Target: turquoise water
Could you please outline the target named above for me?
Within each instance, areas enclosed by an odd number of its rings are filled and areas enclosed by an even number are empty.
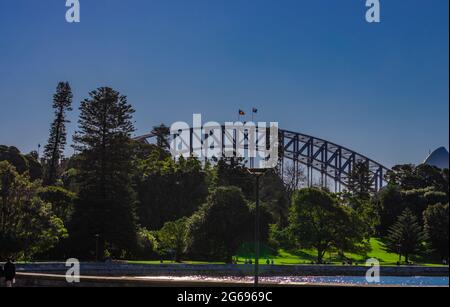
[[[346,285],[350,286],[354,285],[369,286],[394,286],[417,287],[426,287],[430,286],[435,287],[449,287],[449,277],[404,277],[382,276],[379,283],[369,283],[365,277],[345,276],[318,277],[308,276],[303,277],[295,276],[291,276],[287,277],[260,277],[260,283],[279,284],[287,285],[297,283],[308,285]],[[246,283],[253,283],[253,277],[215,277],[199,276],[171,277],[166,276],[154,277],[147,276],[149,277],[140,277],[146,279],[162,279],[178,281],[204,281],[219,282]]]
[[[271,278],[263,279],[269,281],[275,281],[285,283],[293,282],[302,283],[325,284],[359,285],[375,285],[398,286],[449,286],[449,277],[398,277],[386,276],[380,278],[380,283],[372,284],[366,281],[366,277],[351,277],[344,276],[340,277],[288,277],[286,278],[282,277],[273,279]]]

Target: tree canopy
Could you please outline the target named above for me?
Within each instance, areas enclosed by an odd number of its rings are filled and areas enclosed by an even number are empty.
[[[133,110],[126,97],[108,87],[103,87],[91,92],[88,98],[83,101],[80,106],[80,116],[78,129],[74,137],[75,148],[79,153],[79,168],[78,173],[79,193],[70,227],[73,251],[76,256],[93,258],[96,247],[96,240],[98,240],[100,258],[106,252],[118,258],[128,251],[135,249],[137,243],[134,193],[131,186],[132,164],[132,148],[131,134],[134,130],[132,119]]]
[[[230,263],[237,250],[248,238],[249,222],[251,218],[250,210],[241,190],[233,186],[227,187],[219,187],[211,193],[206,204],[201,207],[191,218],[188,224],[188,249],[190,253],[204,259],[220,259]]]
[[[410,256],[422,252],[426,250],[426,243],[429,238],[418,222],[417,218],[409,208],[406,208],[398,218],[396,223],[391,226],[387,238],[387,248],[391,251],[405,257],[405,262],[409,262]]]
[[[359,228],[363,228],[363,222],[358,215],[354,213],[350,207],[341,206],[338,199],[334,197],[327,191],[315,188],[308,188],[297,191],[294,195],[292,204],[289,215],[289,235],[296,244],[297,248],[313,248],[317,250],[317,262],[322,264],[325,253],[332,248],[351,250],[356,250],[354,245],[362,241],[364,233]]]
[[[31,182],[27,176],[19,174],[13,166],[4,160],[0,165],[0,197],[1,207],[0,230],[0,257],[14,256],[24,259],[30,259],[36,254],[44,252],[52,248],[62,239],[67,238],[67,231],[62,220],[55,215],[52,211],[51,204],[45,202],[38,196],[39,184],[35,182]]]

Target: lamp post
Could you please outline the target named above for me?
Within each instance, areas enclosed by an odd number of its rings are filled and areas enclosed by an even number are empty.
[[[95,235],[96,243],[96,262],[100,261],[99,260],[99,239],[100,235],[98,234]]]
[[[267,171],[267,169],[255,168],[248,169],[249,173],[255,177],[255,197],[256,201],[255,216],[255,263],[254,280],[254,284],[256,288],[259,283],[259,267],[260,245],[260,215],[259,192],[259,187],[260,179]]]

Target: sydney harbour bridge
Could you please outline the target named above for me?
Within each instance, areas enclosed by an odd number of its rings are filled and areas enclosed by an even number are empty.
[[[277,170],[281,175],[288,171],[296,177],[301,175],[306,186],[320,185],[325,186],[337,192],[341,191],[347,187],[349,183],[349,176],[357,163],[365,163],[370,175],[370,180],[373,191],[379,191],[386,183],[385,178],[388,168],[364,155],[345,147],[323,139],[301,133],[280,129],[278,131],[278,157]],[[195,129],[191,128],[186,130],[189,136],[189,154],[193,154],[196,150],[193,140],[198,140],[200,144],[208,143],[208,138],[212,138],[210,134],[198,134]],[[139,136],[133,139],[143,142],[150,143],[158,136],[152,133]],[[223,138],[227,136],[227,127],[221,126]],[[172,141],[180,137],[180,133],[175,133],[170,136]],[[236,149],[236,134],[231,134],[232,141]],[[223,147],[221,155],[225,155]],[[243,145],[247,149],[249,145]],[[300,179],[294,178],[294,182]]]

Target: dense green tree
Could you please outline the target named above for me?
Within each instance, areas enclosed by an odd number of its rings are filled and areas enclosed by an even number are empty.
[[[161,148],[154,144],[148,144],[144,142],[134,141],[133,144],[133,161],[137,166],[144,161],[151,158],[156,160],[163,161],[169,158],[173,159],[169,151],[164,148]],[[135,169],[138,171],[140,170]],[[136,173],[139,174],[139,172]]]
[[[40,162],[39,163],[39,158],[37,154],[38,153],[34,151],[32,152],[24,155],[24,156],[28,163],[28,174],[31,180],[33,181],[35,180],[42,179],[43,175],[43,168]]]
[[[142,227],[139,227],[137,233],[137,246],[138,244],[137,250],[132,254],[138,259],[156,259],[159,254],[159,246],[158,242],[154,233]]]
[[[281,227],[277,224],[270,224],[269,227],[268,245],[275,250],[277,250],[281,248],[285,250],[294,250],[298,248],[298,241],[296,242],[292,239],[291,230],[289,227]]]
[[[44,158],[46,161],[44,184],[49,185],[54,185],[59,175],[59,164],[65,148],[67,135],[66,130],[66,125],[69,121],[67,119],[66,112],[73,110],[71,108],[73,96],[69,82],[59,82],[56,92],[53,98],[54,120],[51,125],[49,139],[44,151]]]
[[[287,221],[289,206],[289,196],[283,181],[275,171],[270,170],[261,178],[259,194],[261,202],[265,204],[265,208],[269,211],[272,217],[272,222],[278,223],[282,227],[287,226]],[[215,186],[236,186],[242,190],[246,199],[253,202],[255,201],[255,178],[249,173],[244,160],[239,158],[222,158],[217,161],[217,165],[215,166],[216,174],[214,182]]]
[[[140,162],[138,168],[138,174],[136,177],[136,189],[139,201],[138,208],[138,214],[140,223],[149,230],[159,230],[166,222],[175,221],[186,216],[191,216],[206,200],[208,193],[207,171],[198,159],[192,157],[187,159],[181,158],[175,162],[172,158],[167,158],[158,151],[154,151],[147,159]]]
[[[170,149],[170,128],[166,126],[162,123],[161,125],[153,127],[152,132],[156,137],[156,143],[157,147],[161,149],[168,150]]]
[[[289,196],[287,191],[281,178],[273,171],[269,171],[262,177],[260,187],[260,193],[259,193],[261,201],[265,204],[267,209],[270,213],[272,217],[270,223],[277,223],[281,227],[286,227],[288,223],[289,205]]]
[[[390,184],[380,191],[377,196],[376,204],[378,208],[378,214],[380,218],[380,222],[377,228],[377,232],[383,237],[387,235],[389,227],[393,225],[398,217],[403,211],[406,207],[404,203],[401,189],[398,185]]]
[[[448,259],[449,255],[449,205],[448,203],[444,205],[442,204],[431,205],[425,210],[424,215],[425,229],[430,238],[431,244],[434,250],[436,250],[440,255],[442,259]]]
[[[65,189],[76,194],[80,193],[79,192],[79,185],[77,179],[79,177],[79,173],[78,169],[75,168],[71,168],[66,170],[61,174],[61,179],[62,185]]]
[[[445,170],[440,169],[437,167],[425,164],[421,164],[416,167],[416,172],[420,179],[421,178],[423,188],[424,187],[433,187],[435,191],[443,192],[448,194],[448,190],[449,188],[448,183],[448,179],[445,178]],[[448,174],[448,169],[447,172]]]
[[[427,234],[423,230],[419,223],[417,218],[409,208],[406,208],[398,218],[396,223],[390,227],[387,238],[387,249],[392,252],[397,253],[400,257],[405,256],[405,262],[409,263],[410,256],[415,255],[426,250],[426,246],[425,244],[428,239]]]
[[[159,243],[159,248],[162,254],[166,254],[165,255],[173,253],[173,259],[177,262],[181,262],[181,259],[186,247],[186,239],[188,218],[185,217],[179,220],[165,223],[163,227],[157,232],[157,236]]]
[[[325,253],[334,247],[336,248],[352,250],[354,245],[359,243],[362,238],[361,234],[355,233],[354,229],[359,229],[352,224],[352,218],[356,218],[356,215],[350,214],[351,208],[346,209],[337,202],[339,201],[328,192],[317,188],[309,188],[300,190],[294,193],[292,205],[290,209],[289,220],[289,232],[290,236],[298,248],[313,248],[317,250],[317,259],[318,263],[322,263]]]
[[[363,230],[365,238],[369,238],[377,234],[377,228],[380,224],[379,205],[379,195],[374,194],[370,199],[362,199],[351,194],[345,193],[341,193],[341,201],[343,205],[348,206],[358,215],[365,225],[365,229]]]
[[[392,185],[398,186],[405,190],[420,187],[422,187],[421,178],[416,174],[415,170],[415,166],[411,164],[406,164],[404,165],[397,165],[387,172],[386,177],[387,181]]]
[[[436,191],[434,186],[429,187],[420,189],[414,189],[402,191],[402,198],[404,205],[402,206],[409,208],[418,219],[420,225],[423,225],[423,213],[429,205],[433,205],[439,203],[447,203],[448,199],[447,195],[443,192]]]
[[[386,174],[386,178],[390,184],[399,186],[402,190],[423,189],[429,187],[433,187],[437,191],[445,192],[448,196],[448,170],[441,170],[436,167],[424,164],[416,166],[408,164],[409,165],[399,165],[395,166]]]
[[[254,180],[253,176],[249,173],[245,164],[245,160],[241,158],[237,158],[233,157],[229,158],[223,157],[217,161],[216,169],[216,173],[217,172],[215,185],[218,187],[221,186],[232,186],[239,187],[242,191],[246,199],[254,201],[255,199],[255,187]]]
[[[340,205],[341,212],[338,211],[338,221],[336,224],[336,235],[334,238],[332,246],[338,250],[339,254],[343,257],[345,252],[366,256],[371,249],[370,244],[370,239],[373,232],[371,216],[369,216],[365,210],[366,209],[356,210],[349,206]]]
[[[223,260],[228,263],[232,263],[232,258],[238,249],[246,240],[248,233],[248,222],[251,216],[250,211],[242,192],[239,188],[231,186],[229,187],[219,187],[211,193],[206,204],[201,207],[190,219],[188,226],[187,243],[189,253],[193,256],[201,259],[214,260]]]
[[[370,195],[370,197],[359,197],[352,193],[342,193],[338,200],[347,212],[349,223],[340,231],[346,235],[340,235],[337,245],[338,249],[342,252],[344,251],[367,256],[367,253],[371,250],[370,239],[377,234],[377,227],[380,222],[380,218],[377,205],[378,203],[377,195]],[[338,242],[342,240],[342,244]]]
[[[132,121],[133,110],[126,97],[108,87],[103,87],[91,92],[88,98],[81,102],[80,111],[79,127],[74,137],[75,148],[78,152],[79,167],[78,172],[79,193],[70,227],[73,251],[76,256],[84,258],[93,258],[95,254],[96,243],[98,239],[100,258],[106,249],[113,257],[121,257],[126,252],[134,251],[137,242],[135,218],[135,197],[131,186],[132,164],[132,141],[130,137],[134,129]]]
[[[371,179],[371,175],[368,163],[363,161],[357,161],[354,165],[348,179],[348,185],[347,189],[351,194],[361,200],[369,200],[372,192],[373,192]]]
[[[375,204],[378,208],[378,213],[380,217],[380,222],[377,228],[378,231],[381,236],[385,236],[388,232],[389,227],[393,225],[397,219],[398,216],[408,207],[418,219],[419,224],[423,226],[423,213],[429,205],[433,205],[439,203],[448,203],[448,196],[445,192],[437,191],[435,187],[431,186],[424,188],[420,188],[404,190],[399,185],[389,184],[387,187],[380,191],[374,200]]]
[[[38,192],[40,198],[44,201],[51,204],[53,213],[59,218],[66,224],[69,222],[72,216],[74,208],[74,203],[76,198],[76,194],[61,187],[51,186],[40,188]]]
[[[20,152],[16,147],[9,147],[4,145],[0,145],[0,161],[6,161],[13,165],[16,169],[19,174],[23,174],[27,173],[32,181],[42,178],[42,167],[35,152],[30,153],[25,155]]]
[[[2,205],[1,211],[0,228],[2,233],[6,233],[7,226],[9,222],[7,221],[11,217],[12,207],[12,203],[21,196],[18,194],[25,183],[19,181],[19,175],[14,167],[10,163],[6,161],[2,161],[0,164],[1,195],[1,199]]]
[[[79,188],[79,184],[77,180],[79,176],[79,171],[81,168],[81,162],[82,158],[80,154],[76,153],[64,160],[61,164],[61,170],[60,181],[58,182],[58,186],[62,186],[65,189],[78,195],[80,189]]]
[[[41,200],[38,196],[39,184],[36,182],[31,182],[28,177],[19,174],[13,166],[4,160],[0,165],[0,186],[1,208],[0,231],[0,257],[10,256],[13,255],[20,259],[32,259],[34,255],[44,252],[54,247],[59,241],[67,236],[67,232],[61,219],[54,215],[50,204]]]
[[[23,174],[29,170],[27,160],[16,147],[9,147],[4,145],[0,145],[0,161],[6,161],[13,165],[19,174]]]
[[[449,199],[448,195],[444,192],[440,191],[437,191],[431,188],[427,189],[424,189],[423,192],[423,197],[428,204],[448,203]]]

